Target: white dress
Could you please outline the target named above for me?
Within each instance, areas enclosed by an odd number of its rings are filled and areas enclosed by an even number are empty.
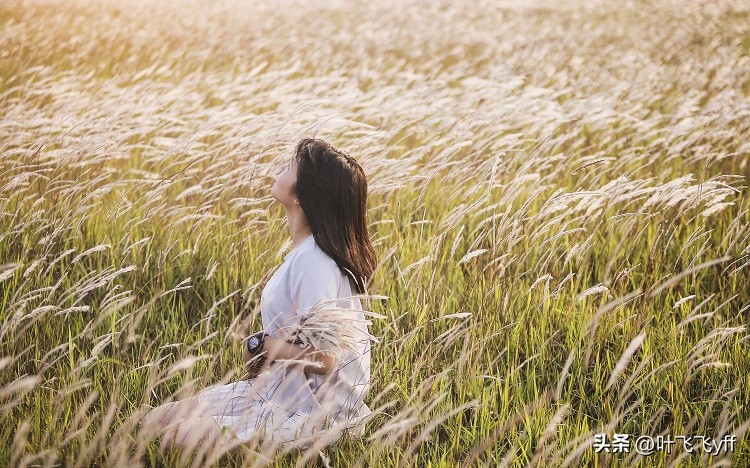
[[[273,363],[270,371],[250,380],[208,387],[197,394],[200,406],[209,408],[202,414],[212,416],[231,440],[232,433],[243,443],[255,438],[283,446],[293,445],[303,447],[308,446],[314,436],[329,436],[324,443],[333,443],[343,428],[361,434],[364,428],[360,421],[371,412],[363,400],[369,388],[370,374],[370,341],[363,339],[356,352],[349,351],[335,361],[334,366],[327,375],[307,373],[290,365]],[[297,313],[302,313],[320,301],[343,298],[328,305],[352,309],[352,326],[368,331],[360,300],[352,297],[355,284],[349,276],[342,273],[333,259],[321,250],[311,235],[287,254],[284,261],[270,279],[261,294],[260,307],[264,331],[272,336],[281,326],[287,326],[294,321]]]

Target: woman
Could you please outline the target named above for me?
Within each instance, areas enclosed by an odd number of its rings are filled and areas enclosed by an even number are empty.
[[[260,302],[263,331],[251,345],[244,346],[243,358],[244,362],[263,362],[260,373],[247,380],[208,387],[194,397],[159,406],[148,413],[140,425],[164,433],[163,443],[190,446],[204,442],[219,443],[223,431],[245,443],[253,439],[280,445],[308,446],[314,437],[329,436],[323,443],[333,442],[337,430],[356,426],[370,411],[363,399],[369,389],[370,367],[370,340],[362,339],[343,353],[336,355],[285,340],[282,331],[301,320],[305,313],[327,307],[340,308],[351,320],[346,323],[369,337],[361,303],[355,295],[365,293],[376,266],[376,256],[369,237],[366,215],[367,182],[364,172],[355,159],[320,139],[302,139],[289,163],[283,166],[270,193],[285,209],[293,246],[263,290]]]

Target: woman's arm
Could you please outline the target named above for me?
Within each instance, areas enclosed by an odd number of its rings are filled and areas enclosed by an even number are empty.
[[[281,359],[290,360],[299,360],[310,361],[311,363],[303,367],[303,371],[323,375],[328,374],[334,365],[335,358],[330,354],[316,351],[310,346],[303,348],[299,346],[271,336],[266,336],[264,340],[263,345],[259,353],[265,352],[265,361],[261,369],[261,373],[269,368],[273,360]],[[246,364],[255,357],[248,352],[247,347],[243,345],[242,361]]]
[[[288,342],[282,339],[271,336],[267,336],[264,341],[262,351],[266,353],[266,365],[270,365],[275,360],[299,360],[310,361],[310,364],[305,364],[302,371],[323,375],[328,374],[334,366],[335,359],[333,355],[323,352],[316,351],[310,346],[304,348]]]

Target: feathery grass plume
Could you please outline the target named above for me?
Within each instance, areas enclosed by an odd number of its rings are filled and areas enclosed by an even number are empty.
[[[22,266],[21,264],[15,264],[11,263],[13,264],[8,264],[0,266],[0,278],[0,282],[4,281],[10,278],[14,275],[16,270]]]
[[[553,449],[547,446],[547,441],[552,439],[554,437],[559,425],[561,424],[570,408],[570,403],[566,403],[561,406],[557,410],[545,428],[536,445],[534,453],[529,463],[533,464],[539,460]]]
[[[559,377],[558,381],[554,395],[556,400],[559,400],[562,393],[563,386],[569,374],[569,369],[572,364],[575,357],[575,350],[571,349],[569,353]]]
[[[576,301],[582,301],[585,297],[601,293],[607,293],[610,289],[602,284],[598,284],[587,289],[582,292],[577,296]]]
[[[369,333],[366,326],[373,325],[370,320],[358,320],[352,317],[353,312],[362,312],[366,316],[383,319],[383,315],[368,311],[331,306],[342,299],[333,299],[320,302],[306,311],[296,315],[292,324],[279,327],[280,336],[288,341],[293,341],[305,347],[310,346],[318,351],[329,353],[340,358],[344,353],[358,351],[362,343],[367,341],[380,342],[377,338]]]
[[[343,358],[346,353],[359,352],[364,342],[379,342],[378,338],[370,334],[366,328],[373,323],[365,319],[360,320],[353,317],[353,313],[361,312],[367,317],[382,319],[386,316],[369,311],[339,307],[335,305],[347,297],[328,300],[321,300],[306,311],[298,314],[293,318],[292,323],[279,327],[277,336],[291,343],[297,344],[304,348],[311,347],[317,351],[330,354],[339,359]],[[256,357],[249,364],[241,379],[246,380],[255,376],[257,366],[261,361]],[[388,298],[380,295],[358,295],[349,297],[368,298]],[[310,362],[286,360],[285,362],[290,363],[304,364]]]
[[[646,336],[644,331],[632,340],[619,359],[614,368],[605,386],[605,390],[608,390],[616,380],[619,375],[624,371],[633,354],[637,351]]]

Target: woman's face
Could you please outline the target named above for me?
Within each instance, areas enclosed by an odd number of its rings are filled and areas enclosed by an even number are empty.
[[[275,182],[271,190],[272,196],[286,207],[290,207],[293,205],[296,198],[291,188],[296,184],[297,176],[297,164],[293,157],[290,157],[290,159],[278,169],[278,174]]]

